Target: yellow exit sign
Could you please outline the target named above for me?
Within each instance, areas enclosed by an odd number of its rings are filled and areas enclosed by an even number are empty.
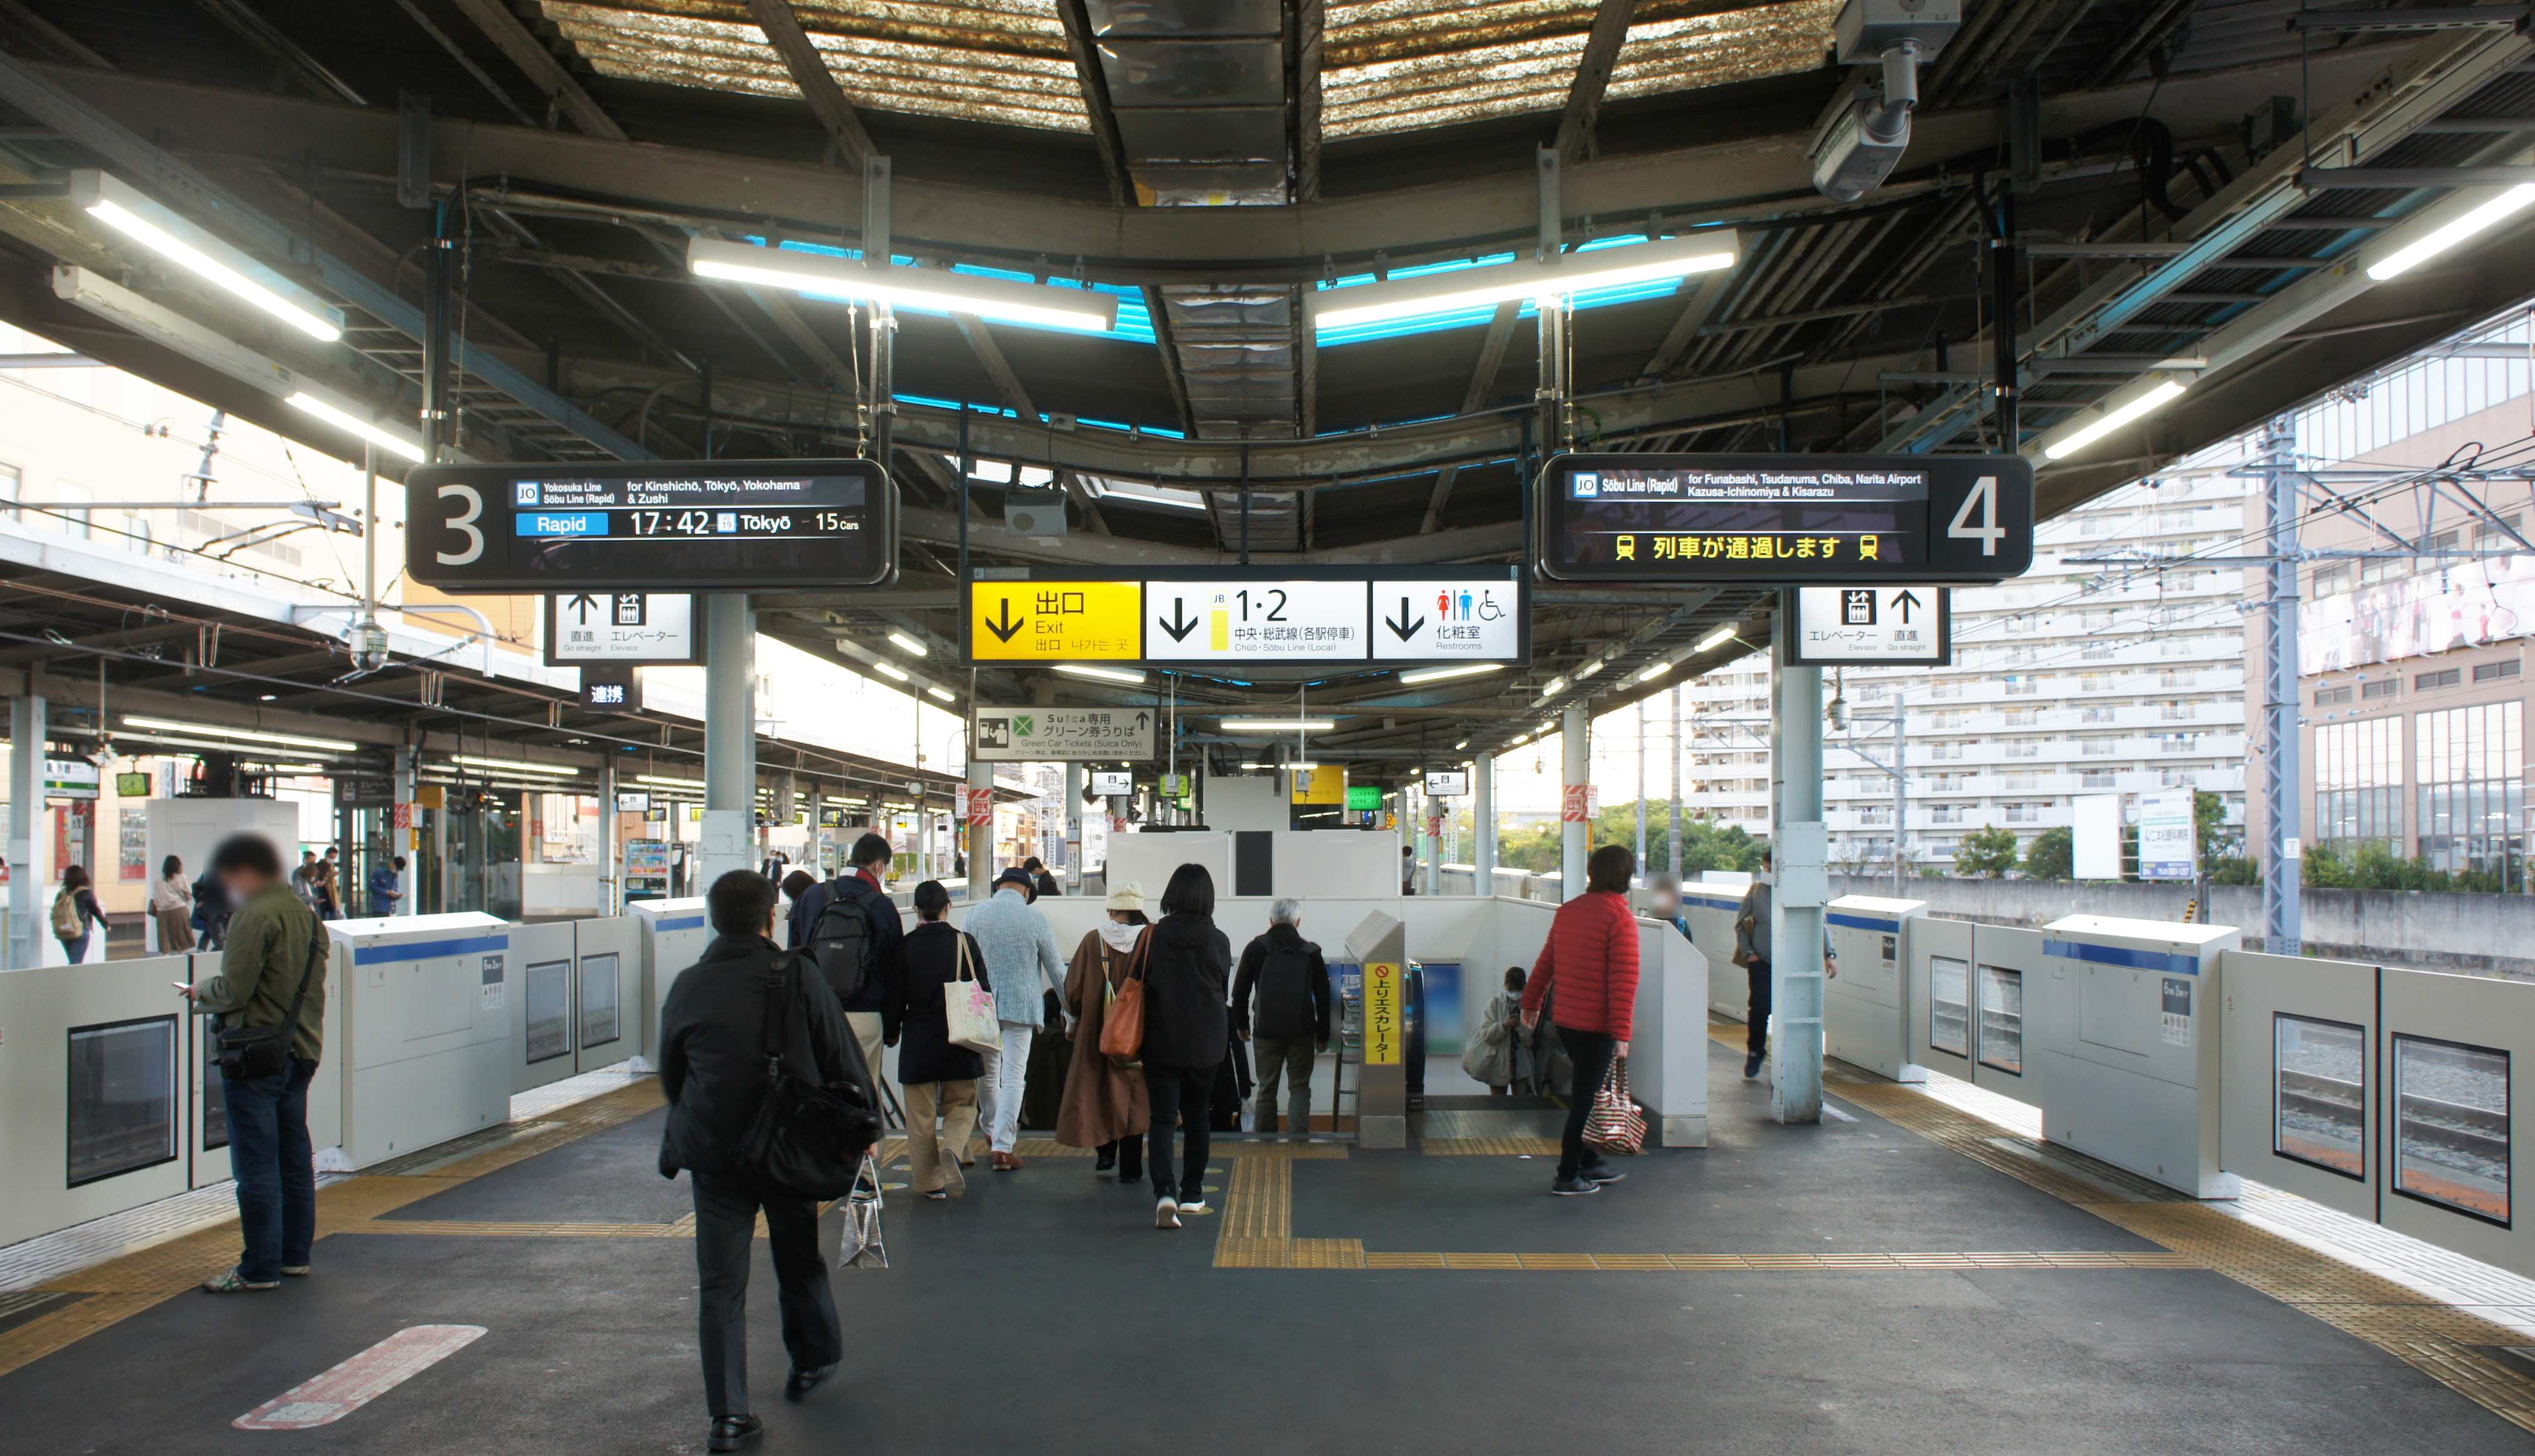
[[[970,657],[980,661],[1034,661],[1136,660],[1142,656],[1142,584],[1134,581],[983,581],[966,583]]]

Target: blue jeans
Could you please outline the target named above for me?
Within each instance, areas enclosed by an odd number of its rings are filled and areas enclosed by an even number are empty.
[[[84,963],[86,954],[91,941],[92,932],[84,928],[76,938],[57,938],[64,949],[68,962],[72,964]]]
[[[316,1224],[313,1145],[307,1122],[308,1088],[318,1063],[293,1057],[288,1073],[244,1081],[223,1077],[230,1153],[243,1244],[238,1269],[243,1280],[260,1283],[278,1281],[282,1267],[309,1264]]]

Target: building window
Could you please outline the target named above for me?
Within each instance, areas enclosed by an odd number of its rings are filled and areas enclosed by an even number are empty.
[[[2351,684],[2319,688],[2315,695],[2316,706],[2330,706],[2353,701],[2356,691]]]
[[[1931,826],[1959,825],[1964,822],[1964,807],[1959,805],[1938,805],[1929,808],[1927,821]]]
[[[2088,789],[2108,789],[2117,787],[2117,773],[2110,769],[2087,769],[2081,775],[2081,787]]]
[[[2031,696],[2039,693],[2042,680],[2032,675],[2009,675],[2004,680],[2003,689],[2005,696]],[[1960,693],[1959,683],[1942,686],[1933,696],[1944,697],[1956,696]],[[1943,691],[1943,687],[1950,687],[1954,690],[1950,693]]]
[[[2008,803],[2003,806],[2004,818],[2008,824],[2040,822],[2042,805],[2030,803]]]
[[[2388,677],[2378,681],[2365,683],[2362,688],[2361,697],[2363,700],[2384,698],[2396,696],[2399,691],[2399,678]]]
[[[2515,892],[2523,887],[2521,817],[2523,802],[2522,702],[2513,700],[2415,714],[2415,781],[2419,792],[2418,851],[2436,869],[2470,878],[2464,887]]]
[[[2039,726],[2039,710],[2034,708],[2012,708],[2004,710],[2003,715],[2004,725],[2008,727],[2030,727]]]
[[[1930,745],[1930,755],[1932,758],[1941,760],[1959,759],[1963,758],[1966,745],[1961,742],[1941,742]]]
[[[2479,664],[2473,668],[2472,679],[2476,684],[2517,677],[2521,674],[2521,662],[2515,658],[2501,661]]]
[[[2319,726],[2316,731],[2316,838],[2326,841],[2372,840],[2390,845],[2402,840],[2401,813],[2402,785],[2400,717],[2382,717],[2362,721]]]
[[[2455,686],[2461,681],[2461,668],[2449,668],[2442,670],[2421,673],[2414,675],[2414,687],[2417,692]]]
[[[2115,705],[2088,705],[2080,710],[2081,723],[2110,723],[2118,721],[2119,710]]]
[[[2118,753],[2121,740],[2105,737],[2087,738],[2081,742],[2081,755],[2091,757],[2109,757]]]
[[[2159,752],[2165,754],[2184,754],[2199,752],[2201,735],[2178,733],[2158,735]]]
[[[2005,757],[2009,758],[2038,758],[2041,745],[2038,740],[2012,740],[2005,744]]]
[[[2160,686],[2168,689],[2193,687],[2197,675],[2191,669],[2167,669],[2160,672]]]
[[[2111,642],[2091,638],[2081,647],[2080,658],[2085,661],[2113,661],[2117,654],[2117,645]]]

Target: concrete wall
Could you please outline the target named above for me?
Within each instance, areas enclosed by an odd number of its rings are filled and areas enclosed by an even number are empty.
[[[2303,893],[2304,943],[2309,954],[2440,971],[2535,981],[2535,896],[2308,888]],[[1905,881],[1903,895],[1928,900],[1930,913],[1999,925],[2040,927],[2068,915],[2084,913],[2149,920],[2180,921],[2193,894],[2189,884],[2115,882],[2052,882],[2017,880],[1924,879]],[[2258,886],[2212,886],[2205,921],[2244,929],[2246,948],[2260,949],[2261,901]],[[1890,876],[1832,876],[1834,894],[1890,895]]]

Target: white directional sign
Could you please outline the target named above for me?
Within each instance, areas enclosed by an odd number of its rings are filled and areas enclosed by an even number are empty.
[[[1148,581],[1144,584],[1145,656],[1148,661],[1273,658],[1362,660],[1366,655],[1368,584],[1360,580],[1205,581]]]
[[[982,761],[1139,761],[1155,757],[1155,711],[1147,707],[1087,708],[1029,706],[997,707],[979,704],[972,719],[972,754]]]
[[[1429,660],[1515,661],[1521,657],[1518,597],[1514,583],[1502,578],[1374,581],[1374,658],[1381,660]]]
[[[1886,585],[1883,586],[1810,587],[1792,589],[1795,628],[1789,658],[1791,665],[1944,665],[1950,662],[1950,607],[1948,587]]]
[[[546,663],[557,666],[597,665],[690,664],[699,661],[692,595],[687,593],[592,592],[546,597]]]

